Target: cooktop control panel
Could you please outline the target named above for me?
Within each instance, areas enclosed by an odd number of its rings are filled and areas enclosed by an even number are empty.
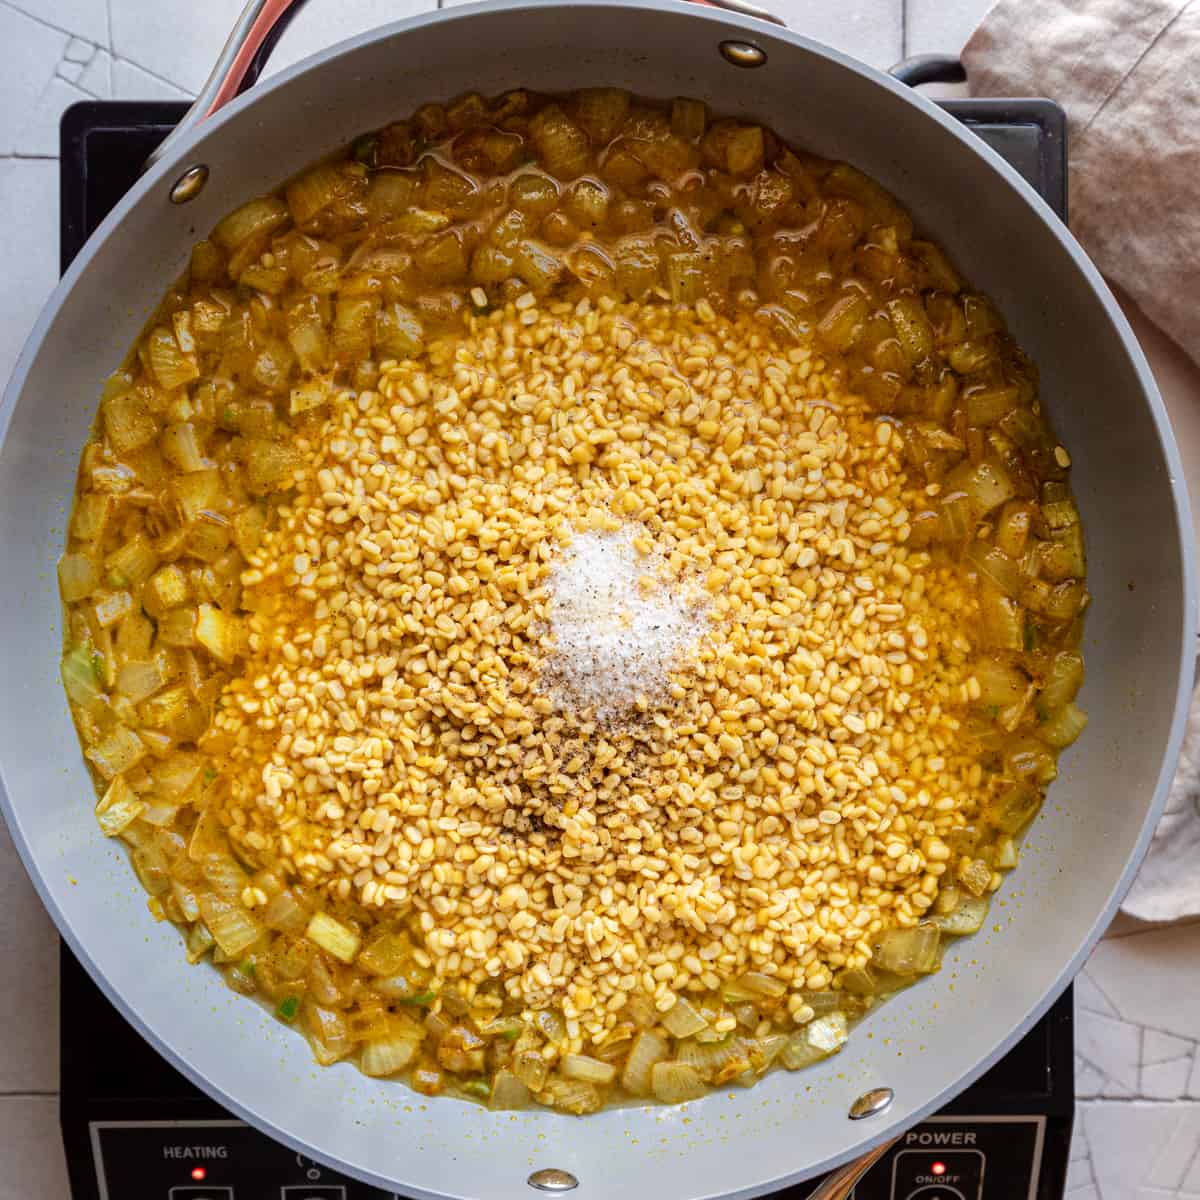
[[[100,1200],[287,1200],[404,1200],[393,1194],[346,1178],[265,1138],[244,1123],[231,1120],[206,1121],[93,1121],[90,1130]],[[935,1117],[907,1132],[896,1146],[858,1184],[854,1200],[1036,1200],[1041,1163],[1045,1120],[1043,1116]],[[800,1200],[814,1185],[807,1184],[779,1193],[779,1200]]]
[[[907,1132],[890,1152],[878,1162],[856,1187],[854,1200],[1034,1200],[1038,1196],[1046,1118],[1040,1115],[986,1116],[937,1116]]]
[[[94,1121],[89,1124],[100,1200],[240,1200],[397,1200],[392,1193],[349,1179],[266,1138],[247,1124],[236,1120],[186,1121]]]

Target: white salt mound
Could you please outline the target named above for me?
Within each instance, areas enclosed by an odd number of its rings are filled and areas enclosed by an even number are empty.
[[[550,633],[555,647],[543,675],[543,686],[561,708],[573,710],[593,709],[596,719],[610,724],[634,708],[640,697],[652,704],[666,698],[670,684],[669,673],[684,661],[704,631],[705,615],[663,577],[663,559],[642,553],[634,546],[632,532],[625,530],[611,533],[589,532],[578,535],[553,566],[549,580]]]

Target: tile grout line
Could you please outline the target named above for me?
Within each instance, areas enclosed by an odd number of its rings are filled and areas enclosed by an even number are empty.
[[[908,27],[908,0],[901,0],[901,58],[902,60],[908,57],[908,44],[909,40]]]
[[[7,0],[0,0],[0,5],[15,13],[28,19],[41,26],[92,45],[96,45],[87,38],[69,29],[51,22],[42,17],[29,12],[19,7]]]
[[[49,1091],[33,1090],[25,1090],[27,1091],[4,1092],[0,1091],[0,1101],[7,1100],[21,1100],[45,1098],[58,1098],[60,1094],[58,1090]]]

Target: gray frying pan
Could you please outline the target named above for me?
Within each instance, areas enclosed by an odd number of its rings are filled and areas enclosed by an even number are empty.
[[[222,1104],[298,1150],[349,1174],[410,1196],[529,1200],[531,1185],[570,1187],[579,1200],[641,1195],[667,1200],[752,1196],[832,1170],[884,1142],[954,1095],[1013,1045],[1068,983],[1109,921],[1144,851],[1171,777],[1191,683],[1195,583],[1183,473],[1161,401],[1140,349],[1097,271],[1048,207],[994,153],[928,102],[894,80],[759,18],[667,0],[570,3],[506,0],[404,20],[328,50],[188,125],[94,235],[47,304],[22,354],[0,410],[0,616],[4,664],[0,692],[0,770],[5,815],[30,875],[67,942],[112,1000],[166,1057]],[[62,633],[54,570],[77,460],[102,386],[195,242],[232,208],[365,131],[432,99],[523,85],[550,92],[606,82],[649,96],[695,95],[717,112],[752,115],[818,153],[851,161],[892,189],[978,286],[992,295],[1042,372],[1044,397],[1075,462],[1075,482],[1088,536],[1093,604],[1086,638],[1088,731],[1068,756],[998,909],[1003,932],[984,932],[952,949],[941,972],[872,1014],[840,1056],[801,1073],[777,1073],[752,1090],[712,1095],[683,1109],[630,1106],[579,1119],[540,1111],[496,1114],[449,1099],[425,1099],[342,1065],[317,1069],[303,1041],[225,987],[214,971],[188,967],[173,929],[153,923],[124,857],[96,831],[87,779],[57,675]],[[232,41],[199,115],[229,98],[286,0],[255,0]]]

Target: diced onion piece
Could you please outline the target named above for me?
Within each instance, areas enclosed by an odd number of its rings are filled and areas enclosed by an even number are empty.
[[[804,1029],[805,1038],[810,1046],[827,1054],[833,1053],[844,1045],[848,1037],[848,1024],[846,1016],[840,1012],[834,1012],[811,1022]]]
[[[107,400],[103,406],[106,435],[118,454],[128,454],[149,443],[158,434],[158,423],[148,410],[144,398],[134,393],[126,393]],[[167,333],[174,345],[173,337]]]
[[[616,1067],[612,1064],[581,1054],[569,1054],[562,1057],[559,1070],[568,1078],[603,1085],[610,1084],[616,1075]]]
[[[501,1069],[495,1073],[488,1105],[495,1110],[519,1110],[528,1106],[531,1098],[530,1090],[512,1071]]]
[[[693,1066],[677,1061],[663,1061],[655,1064],[651,1070],[651,1091],[655,1098],[664,1103],[675,1104],[699,1099],[707,1094],[707,1087],[703,1079]]]
[[[81,541],[95,541],[103,536],[113,509],[113,500],[111,496],[102,493],[88,492],[79,496],[71,522],[71,533]]]
[[[258,940],[262,933],[262,929],[250,914],[237,902],[212,893],[202,893],[198,899],[202,917],[221,951],[232,958],[240,955]]]
[[[700,253],[692,251],[682,251],[668,256],[666,261],[668,285],[673,303],[693,304],[702,297],[704,286],[703,258]]]
[[[397,975],[412,957],[412,946],[406,934],[395,930],[386,930],[375,935],[362,950],[358,957],[358,965],[378,977],[388,977]]]
[[[945,934],[951,936],[961,936],[976,933],[982,927],[989,908],[989,900],[985,897],[963,896],[952,912],[934,917],[930,920]]]
[[[982,659],[973,666],[972,674],[980,686],[980,695],[977,702],[980,706],[1003,708],[1020,701],[1024,697],[1030,681],[1019,668],[1009,664],[989,659]]]
[[[668,1052],[668,1045],[665,1039],[650,1031],[642,1031],[635,1039],[628,1055],[622,1074],[622,1086],[635,1096],[644,1096],[650,1094],[652,1081],[652,1071],[655,1065],[666,1059]]]
[[[1018,853],[1015,841],[1011,836],[1006,836],[997,840],[995,847],[995,852],[992,865],[998,870],[1014,870],[1018,864]]]
[[[535,292],[546,292],[564,272],[563,262],[544,246],[534,240],[525,240],[515,245],[512,256],[516,274]]]
[[[345,166],[333,163],[323,163],[303,173],[287,186],[285,196],[293,221],[298,225],[306,224],[330,205],[346,194],[352,181]]]
[[[720,1041],[709,1043],[701,1042],[696,1039],[687,1039],[680,1042],[676,1051],[677,1060],[691,1066],[710,1084],[724,1082],[749,1069],[751,1065],[743,1038],[728,1033]]]
[[[965,556],[967,563],[998,588],[1005,596],[1012,597],[1018,596],[1024,584],[1019,565],[998,548],[976,539],[968,546]]]
[[[118,725],[96,745],[85,751],[85,755],[105,779],[112,780],[141,761],[147,753],[146,747],[136,733],[122,725]]]
[[[189,647],[195,645],[195,631],[197,612],[192,608],[180,608],[167,613],[159,619],[157,629],[158,640],[163,644],[178,647]]]
[[[1024,645],[1025,613],[1017,601],[991,587],[985,587],[980,594],[980,615],[987,645],[995,649],[1018,652],[1023,651]]]
[[[540,1103],[577,1115],[598,1111],[603,1106],[603,1094],[595,1085],[585,1082],[557,1076],[548,1079],[544,1087],[537,1097]]]
[[[326,386],[321,380],[307,380],[299,386],[292,389],[290,394],[289,409],[290,415],[295,416],[321,407],[327,403],[329,394]]]
[[[205,880],[220,897],[232,901],[239,900],[243,892],[249,885],[249,877],[246,872],[227,850],[205,855],[202,862],[202,873]]]
[[[1009,557],[1019,561],[1023,556],[1033,521],[1033,509],[1028,503],[1021,501],[1009,501],[1004,507],[996,530],[995,545]]]
[[[62,660],[61,672],[64,687],[71,702],[86,710],[90,709],[103,695],[97,674],[93,651],[87,646],[77,646],[67,653]]]
[[[728,170],[735,175],[748,175],[757,172],[762,166],[764,155],[764,136],[762,128],[758,126],[740,126],[735,128],[726,145],[726,165]]]
[[[513,1058],[512,1068],[514,1074],[531,1092],[540,1092],[547,1082],[549,1066],[545,1058],[536,1050],[519,1051]]]
[[[245,462],[247,482],[250,492],[261,495],[280,490],[290,485],[300,464],[299,454],[291,446],[262,438],[247,438],[245,445]]]
[[[271,898],[262,911],[262,919],[271,929],[288,933],[298,933],[306,926],[309,914],[290,889],[286,889]]]
[[[986,459],[982,462],[956,467],[946,478],[944,487],[948,491],[961,491],[967,495],[976,513],[981,517],[1015,496],[1016,487],[1008,471],[997,459]]]
[[[112,780],[96,808],[96,817],[102,832],[110,838],[122,833],[130,823],[142,815],[147,807],[132,790],[123,776],[118,776]]]
[[[1048,716],[1038,730],[1039,737],[1049,745],[1057,749],[1062,749],[1072,744],[1083,731],[1087,723],[1087,715],[1072,702],[1068,702]]]
[[[149,335],[145,342],[149,368],[161,387],[170,391],[190,383],[199,376],[199,369],[195,360],[181,350],[172,330],[161,325]]]
[[[664,1026],[674,1037],[681,1038],[691,1036],[707,1027],[708,1022],[688,999],[680,997],[672,1007],[661,1018]]]
[[[212,240],[229,254],[228,273],[235,279],[262,253],[272,233],[288,221],[289,213],[282,201],[273,196],[265,196],[248,202],[223,219],[213,230]]]
[[[152,575],[143,591],[143,605],[152,616],[160,617],[168,611],[185,603],[189,599],[190,591],[187,575],[178,565],[171,563],[162,567]]]
[[[959,881],[974,897],[980,897],[984,895],[991,881],[992,871],[991,866],[985,861],[981,859],[972,859],[960,866],[957,875]]]
[[[195,629],[196,640],[220,662],[229,665],[241,653],[243,642],[243,630],[241,621],[224,613],[210,604],[200,604]]]
[[[573,97],[573,109],[578,122],[597,146],[605,146],[616,136],[629,111],[631,100],[630,93],[620,89],[604,87],[580,89]]]
[[[562,179],[572,179],[584,173],[591,162],[591,148],[587,134],[556,104],[549,104],[534,116],[529,125],[530,136],[545,167],[550,173]]]
[[[318,912],[312,916],[305,931],[306,938],[322,948],[339,960],[348,964],[354,961],[360,947],[361,940],[358,934],[348,927],[326,913]]]
[[[193,964],[197,962],[202,958],[213,948],[215,941],[207,926],[198,921],[190,926],[185,936],[185,944],[188,961]]]
[[[861,335],[870,312],[870,305],[861,293],[855,292],[836,299],[818,323],[816,329],[817,336],[823,344],[833,350],[844,351],[852,347]]]
[[[368,357],[371,353],[375,319],[379,304],[377,297],[358,297],[340,298],[336,301],[333,328],[333,348],[338,360],[347,363],[353,363]]]
[[[420,1042],[410,1037],[393,1036],[365,1042],[363,1046],[360,1061],[360,1068],[364,1074],[374,1077],[385,1077],[394,1075],[407,1068],[416,1056]]]
[[[745,990],[756,996],[763,996],[775,999],[781,998],[786,994],[787,986],[785,982],[774,977],[758,972],[749,972],[739,977],[738,982]]]
[[[133,599],[127,591],[120,590],[104,594],[94,602],[93,610],[98,625],[103,629],[107,629],[115,625],[133,611]]]
[[[751,1068],[760,1075],[766,1072],[785,1048],[789,1039],[787,1034],[775,1033],[746,1042]]]
[[[125,588],[138,585],[146,580],[158,566],[159,558],[143,534],[137,534],[109,555],[104,562],[110,584],[115,587]]]
[[[206,469],[178,475],[171,481],[171,487],[184,520],[188,522],[194,522],[202,512],[215,506],[221,494],[220,475],[216,469]]]
[[[353,1043],[345,1017],[340,1012],[309,1002],[302,1009],[303,1024],[314,1056],[320,1065],[327,1066],[347,1056],[353,1048]]]
[[[170,660],[162,653],[147,661],[130,660],[119,667],[116,683],[116,691],[137,704],[153,695],[166,685],[176,672]]]
[[[397,303],[385,306],[376,317],[376,343],[380,356],[401,359],[413,358],[420,354],[424,347],[424,330],[416,314],[403,305]]]
[[[893,928],[882,933],[872,961],[881,969],[901,975],[925,974],[934,970],[937,964],[939,941],[939,930],[926,922],[911,928]]]
[[[788,1070],[799,1070],[829,1057],[829,1052],[816,1047],[808,1040],[807,1029],[803,1029],[792,1034],[779,1057],[780,1064]]]
[[[911,295],[903,295],[887,302],[886,307],[902,351],[910,364],[920,363],[931,355],[934,347],[933,331],[920,297]]]
[[[200,471],[210,465],[203,456],[195,428],[190,422],[176,422],[166,427],[160,438],[160,444],[165,458],[184,472]]]
[[[67,553],[59,560],[58,569],[59,586],[62,599],[67,603],[73,603],[86,598],[99,584],[99,573],[94,560],[90,555],[82,553]]]
[[[965,405],[968,424],[977,427],[984,427],[996,424],[1005,416],[1017,407],[1019,400],[1018,388],[1011,386],[976,386],[968,389],[965,396]]]
[[[975,524],[973,508],[970,500],[964,492],[957,491],[943,497],[940,506],[938,535],[942,541],[963,542],[972,534]]]
[[[1074,651],[1063,651],[1055,655],[1051,663],[1047,678],[1038,698],[1038,711],[1048,715],[1074,700],[1083,682],[1084,676],[1084,663],[1081,655]]]

